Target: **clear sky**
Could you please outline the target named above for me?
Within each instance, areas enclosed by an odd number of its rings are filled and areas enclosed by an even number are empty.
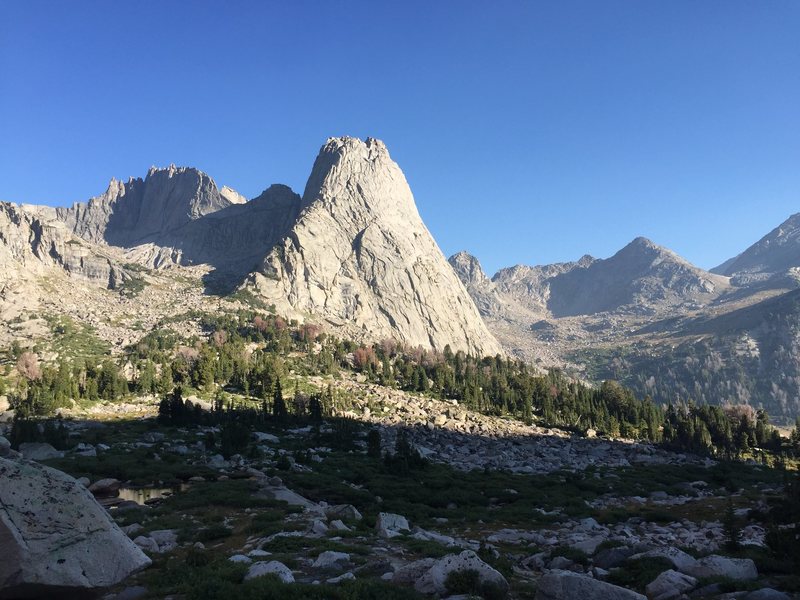
[[[301,192],[319,147],[328,136],[349,135],[383,139],[407,176],[424,219],[446,255],[465,248],[479,257],[489,273],[515,263],[538,264],[575,259],[585,253],[604,258],[642,234],[707,269],[736,254],[800,208],[800,3],[796,0],[409,1],[113,1],[1,0],[0,5],[0,200],[64,205],[103,192],[110,177],[144,176],[149,165],[191,165],[252,198],[272,182],[286,183]]]

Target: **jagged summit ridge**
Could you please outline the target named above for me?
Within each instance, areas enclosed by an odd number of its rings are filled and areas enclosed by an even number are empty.
[[[284,240],[264,260],[256,281],[260,292],[277,303],[283,298],[292,311],[322,316],[331,322],[374,339],[394,338],[409,344],[443,349],[448,343],[451,347],[488,355],[503,351],[486,328],[475,306],[420,218],[411,191],[401,170],[391,158],[383,142],[370,138],[365,141],[345,137],[329,139],[320,151],[304,190],[301,215]]]
[[[90,200],[86,203],[77,203],[68,209],[57,208],[59,218],[67,224],[76,235],[93,242],[103,242],[118,246],[130,246],[147,242],[160,242],[164,236],[195,219],[230,206],[231,201],[222,196],[215,182],[210,176],[195,168],[170,166],[163,169],[151,167],[145,179],[132,178],[125,183],[112,179],[105,193]]]
[[[555,317],[590,315],[629,307],[638,311],[654,311],[687,303],[708,302],[728,285],[726,278],[703,271],[671,251],[643,237],[637,237],[608,259],[596,259],[586,254],[577,261],[535,266],[518,265],[500,270],[491,280],[501,298],[512,299],[529,310],[536,312],[548,312]],[[480,305],[485,298],[485,285],[483,291],[467,286]],[[456,269],[463,282],[467,276],[462,269]]]

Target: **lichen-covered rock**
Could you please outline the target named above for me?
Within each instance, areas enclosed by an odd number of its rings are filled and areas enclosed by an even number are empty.
[[[346,565],[350,563],[350,555],[347,553],[332,551],[323,551],[317,558],[312,565],[312,568],[324,570],[340,570]]]
[[[448,555],[435,561],[428,571],[415,583],[415,588],[418,592],[426,594],[444,594],[448,592],[446,584],[451,573],[471,571],[476,572],[481,587],[492,588],[492,592],[500,596],[504,595],[509,589],[509,584],[503,575],[480,559],[474,551],[466,550],[458,554]]]
[[[244,579],[248,580],[268,575],[275,575],[284,583],[294,583],[294,577],[292,571],[285,565],[278,561],[271,561],[267,562],[258,562],[251,565],[246,574]]]
[[[684,593],[696,587],[697,581],[694,577],[672,570],[668,570],[661,573],[656,579],[649,583],[646,587],[647,596],[653,600],[673,600],[680,597]]]
[[[409,524],[405,517],[392,513],[381,512],[378,516],[375,527],[380,537],[389,538],[395,537],[411,530]]]
[[[755,564],[752,559],[748,559],[730,558],[717,555],[711,555],[700,559],[694,564],[681,569],[682,572],[699,579],[703,578],[722,577],[738,580],[752,580],[758,578],[758,572]]]
[[[0,597],[15,597],[33,594],[46,597],[59,593],[79,593],[116,584],[134,572],[147,567],[151,562],[131,540],[123,533],[85,487],[66,474],[34,462],[0,458],[0,584]]]

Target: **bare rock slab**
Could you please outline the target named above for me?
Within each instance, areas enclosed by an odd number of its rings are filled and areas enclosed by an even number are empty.
[[[683,572],[697,578],[724,577],[736,580],[753,580],[758,578],[758,572],[753,559],[746,559],[730,558],[717,555],[711,555],[698,560],[696,564],[681,570]]]
[[[117,584],[133,573],[150,565],[151,561],[118,527],[85,487],[63,472],[32,462],[0,458],[0,585],[0,598],[36,595],[47,597],[58,594],[81,593]]]

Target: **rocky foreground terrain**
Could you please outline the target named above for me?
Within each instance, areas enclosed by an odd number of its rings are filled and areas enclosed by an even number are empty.
[[[783,485],[775,471],[753,464],[729,465],[619,439],[578,438],[561,431],[473,413],[452,401],[436,400],[358,381],[358,377],[314,378],[302,381],[303,385],[332,385],[338,399],[336,413],[320,423],[301,418],[267,423],[253,432],[237,454],[224,453],[224,434],[217,426],[167,426],[156,421],[156,399],[101,403],[64,410],[65,451],[43,443],[24,443],[15,451],[0,437],[0,468],[17,472],[1,490],[0,547],[4,556],[29,556],[16,571],[3,561],[0,598],[14,591],[55,594],[106,588],[105,598],[378,598],[456,597],[565,599],[570,598],[787,598],[800,582],[766,557],[764,516],[768,500]],[[729,502],[737,519],[741,550],[729,552],[723,518]],[[375,432],[379,432],[382,453],[399,455],[406,440],[412,451],[411,460],[396,462],[375,456]],[[115,572],[79,567],[89,556],[91,561],[114,558]],[[47,477],[45,498],[26,490],[43,486]],[[64,471],[77,479],[43,468],[41,463]],[[84,508],[64,513],[63,503]],[[191,398],[199,406],[209,408],[207,400]],[[61,569],[42,568],[54,561]]]

